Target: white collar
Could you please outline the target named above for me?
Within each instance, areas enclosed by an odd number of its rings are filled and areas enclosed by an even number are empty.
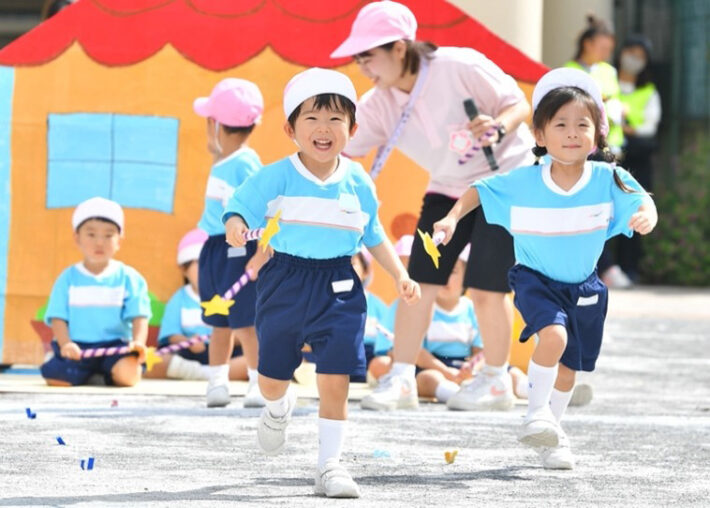
[[[438,305],[435,301],[435,310],[445,315],[449,316],[453,316],[458,314],[462,310],[462,306],[466,304],[463,295],[459,300],[454,308],[450,310],[447,310]]]
[[[116,272],[119,268],[121,264],[120,262],[113,259],[111,259],[106,267],[103,271],[98,274],[95,274],[91,272],[84,266],[82,261],[74,265],[80,273],[98,280],[105,278],[111,275]]]
[[[195,292],[190,283],[189,283],[184,286],[184,289],[188,296],[194,301],[198,303],[202,302],[201,301],[199,295]]]
[[[551,176],[551,163],[545,164],[542,168],[542,178],[545,185],[554,193],[565,196],[570,196],[575,194],[587,185],[591,178],[592,170],[591,161],[585,161],[582,174],[578,181],[569,190],[565,190],[558,186],[553,180]]]
[[[348,159],[342,156],[338,155],[338,165],[335,171],[325,180],[321,180],[308,170],[300,159],[297,152],[288,157],[289,159],[296,170],[305,178],[319,185],[327,185],[340,182],[345,176]]]
[[[249,148],[245,146],[243,146],[231,153],[229,155],[213,164],[213,167],[219,166],[237,157],[247,151]]]

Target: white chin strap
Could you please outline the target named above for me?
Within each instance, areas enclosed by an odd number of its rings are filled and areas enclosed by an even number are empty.
[[[219,132],[220,124],[215,119],[215,124],[214,137],[215,147],[220,155],[222,154],[222,149],[221,145],[219,141]]]

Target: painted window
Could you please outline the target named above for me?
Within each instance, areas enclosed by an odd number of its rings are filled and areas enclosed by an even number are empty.
[[[174,118],[135,115],[82,113],[50,114],[48,118],[48,143],[47,208],[72,207],[89,197],[99,196],[114,200],[126,207],[150,209],[172,214],[176,176],[178,120]]]

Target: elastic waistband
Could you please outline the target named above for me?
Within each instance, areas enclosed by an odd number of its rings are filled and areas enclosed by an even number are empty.
[[[350,256],[345,256],[333,258],[320,259],[306,258],[300,257],[278,252],[274,252],[273,261],[279,264],[283,264],[293,266],[310,269],[334,268],[351,267],[352,265],[352,261]]]
[[[521,270],[529,273],[542,280],[550,286],[564,288],[569,288],[571,287],[576,288],[582,285],[597,281],[598,277],[596,269],[584,280],[577,283],[570,283],[554,280],[539,272],[526,266],[517,263],[511,270]]]

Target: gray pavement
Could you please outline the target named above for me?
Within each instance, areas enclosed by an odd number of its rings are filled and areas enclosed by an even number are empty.
[[[612,294],[608,335],[596,372],[584,378],[594,386],[595,398],[589,406],[570,409],[563,425],[570,436],[579,463],[575,470],[553,472],[542,469],[534,453],[519,446],[514,436],[524,411],[524,405],[506,413],[454,413],[437,404],[424,403],[419,411],[384,413],[361,411],[355,401],[350,406],[350,422],[344,462],[362,488],[363,499],[335,501],[312,496],[312,476],[317,444],[317,402],[301,399],[292,424],[286,453],[274,458],[263,458],[254,447],[257,410],[243,410],[238,396],[227,409],[206,410],[201,397],[95,394],[4,393],[0,388],[0,506],[273,506],[493,506],[710,506],[710,290],[645,289]],[[443,451],[456,448],[460,451],[454,464],[446,465]],[[93,471],[80,470],[80,459],[96,458]],[[24,415],[27,406],[38,414],[33,420]],[[61,436],[68,446],[58,446],[55,437]]]

